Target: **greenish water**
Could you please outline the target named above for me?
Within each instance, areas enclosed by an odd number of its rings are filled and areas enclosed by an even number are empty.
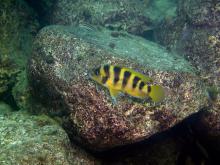
[[[4,165],[25,164],[106,164],[213,164],[219,161],[219,116],[220,66],[220,5],[220,1],[166,0],[86,0],[82,1],[76,0],[1,0],[0,5],[0,145],[0,164]],[[165,101],[158,104],[141,100],[137,101],[129,96],[122,96],[118,105],[112,105],[108,90],[90,80],[88,74],[90,70],[104,64],[110,64],[128,67],[152,76],[156,84],[163,86],[166,91]],[[206,118],[199,114],[204,110],[211,114]],[[96,152],[104,148],[105,152]],[[198,126],[205,127],[201,131]],[[146,147],[140,147],[142,142]],[[107,108],[110,113],[105,113]],[[82,107],[82,111],[76,111]],[[105,112],[96,113],[100,110]],[[130,158],[128,152],[132,153]],[[137,126],[137,131],[133,128]],[[139,146],[141,151],[137,151]],[[161,132],[165,131],[165,135]]]

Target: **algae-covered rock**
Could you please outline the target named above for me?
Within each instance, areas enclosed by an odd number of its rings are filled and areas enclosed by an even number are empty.
[[[188,60],[200,71],[201,75],[206,82],[210,85],[215,85],[219,86],[220,78],[219,80],[220,70],[219,71],[220,64],[219,53],[220,55],[219,46],[219,38],[220,34],[219,29],[219,20],[220,14],[219,9],[220,1],[204,1],[206,2],[200,0],[196,1],[190,0],[185,1],[180,1],[177,9],[178,13],[178,17],[177,17],[171,21],[164,21],[164,22],[159,29],[156,34],[158,42],[176,51],[181,51]]]
[[[27,56],[31,49],[31,42],[33,38],[33,34],[37,32],[38,24],[35,17],[36,16],[32,10],[28,6],[25,1],[21,0],[2,0],[1,3],[0,7],[0,11],[1,15],[0,16],[0,31],[1,35],[0,42],[0,56],[3,57],[7,57],[14,60],[15,63],[19,65],[24,66]]]
[[[17,67],[7,58],[1,58],[0,56],[0,66],[1,64],[0,71],[0,98],[1,98],[3,94],[11,89],[16,82],[16,79],[15,78],[19,71],[15,69],[17,69]]]
[[[16,79],[16,83],[13,87],[12,92],[11,90],[14,99],[16,103],[19,108],[24,110],[25,108],[26,110],[30,108],[30,107],[33,102],[31,100],[31,94],[27,78],[27,74],[25,69],[24,71],[23,71],[18,74],[17,73]]]
[[[76,147],[71,145],[67,135],[63,129],[53,120],[45,116],[32,116],[27,114],[21,113],[12,113],[10,114],[0,115],[0,164],[4,165],[13,164],[21,164],[25,165],[34,164],[49,164],[47,165],[58,164],[68,165],[77,164],[94,164],[94,159],[87,155],[81,150]]]
[[[7,104],[3,102],[0,102],[0,115],[7,113],[10,113],[12,111],[11,107]]]
[[[165,31],[161,34],[158,30],[158,38],[160,42],[170,48],[173,48],[177,50],[182,52],[189,61],[199,70],[202,81],[206,84],[207,91],[210,101],[210,106],[207,107],[208,111],[200,114],[195,123],[191,124],[193,129],[195,133],[194,137],[198,138],[199,143],[202,144],[202,147],[205,152],[205,157],[215,162],[218,157],[215,153],[219,153],[219,149],[220,144],[218,138],[219,140],[219,118],[220,120],[219,111],[220,107],[219,106],[220,99],[219,95],[220,79],[220,42],[219,38],[220,34],[219,27],[219,14],[218,10],[219,2],[217,1],[199,1],[195,3],[195,1],[185,1],[178,5],[179,17],[172,23],[164,23],[161,28]]]
[[[169,0],[150,1],[150,0],[139,1],[133,0],[124,0],[118,1],[114,0],[112,1],[106,0],[102,1],[90,0],[79,1],[63,0],[58,0],[54,5],[49,17],[51,24],[72,25],[76,25],[80,23],[92,24],[96,26],[99,25],[107,27],[110,29],[126,31],[130,33],[143,36],[148,38],[152,38],[152,30],[156,24],[166,17],[167,18],[171,17],[175,15],[176,4],[175,1]]]
[[[204,151],[202,151],[206,158],[210,159],[214,162],[220,162],[215,160],[220,158],[215,154],[219,152],[219,118],[220,120],[219,111],[220,107],[219,106],[220,99],[219,95],[220,79],[220,42],[219,38],[220,34],[219,27],[219,19],[220,15],[219,8],[220,1],[203,1],[199,0],[197,1],[189,0],[186,1],[180,1],[177,9],[178,13],[178,17],[171,22],[166,22],[159,28],[164,30],[161,32],[159,29],[157,34],[159,42],[168,47],[181,52],[198,70],[202,80],[206,85],[207,91],[210,101],[210,105],[205,108],[207,110],[198,114],[198,116],[195,120],[191,125],[191,129],[195,132],[193,136],[197,138],[199,146],[201,144],[200,148]]]
[[[200,0],[195,1],[193,0],[182,0],[178,1],[178,7],[179,17],[185,19],[187,18],[188,23],[192,25],[199,26],[209,26],[213,27],[215,26],[219,26],[220,20],[220,4],[219,0],[206,1]]]
[[[220,64],[219,55],[219,32],[218,28],[205,28],[195,27],[191,25],[181,22],[181,19],[170,24],[166,24],[166,23],[162,25],[161,29],[165,29],[164,32],[157,34],[157,38],[161,44],[162,44],[175,51],[182,52],[185,58],[189,60],[203,75],[211,73],[213,73],[212,77],[219,77],[219,68]]]
[[[27,5],[26,1],[22,0],[2,0],[0,7],[0,35],[1,33],[0,42],[0,99],[3,100],[9,104],[15,109],[21,108],[25,107],[21,98],[18,99],[18,96],[21,96],[21,92],[26,99],[28,96],[27,91],[29,87],[25,84],[21,84],[24,82],[23,79],[19,78],[21,74],[26,72],[25,70],[27,58],[31,51],[33,38],[37,31],[39,27],[38,23],[36,19],[36,15],[32,9]],[[17,85],[16,89],[12,89]],[[17,88],[18,86],[23,87],[21,88]]]
[[[203,85],[199,77],[195,75],[193,67],[182,57],[168,52],[163,48],[154,43],[130,35],[125,33],[120,33],[118,37],[112,36],[110,31],[104,29],[100,30],[89,29],[85,27],[74,27],[50,26],[41,30],[35,40],[33,54],[29,64],[29,78],[33,88],[34,95],[51,108],[48,113],[66,116],[63,121],[63,125],[72,140],[74,140],[92,150],[103,150],[118,146],[136,142],[148,138],[152,135],[168,129],[191,114],[197,112],[202,105],[206,104],[206,97],[203,90]],[[101,64],[115,64],[128,67],[144,73],[153,78],[155,82],[162,85],[167,91],[165,100],[161,103],[155,104],[146,101],[136,100],[127,96],[119,96],[117,105],[113,105],[107,89],[99,86],[89,78],[89,72]],[[109,43],[115,44],[115,48],[109,47]]]

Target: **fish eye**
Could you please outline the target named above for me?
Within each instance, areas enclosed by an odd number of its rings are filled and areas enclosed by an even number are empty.
[[[98,68],[94,70],[95,75],[98,76],[100,73],[100,68]]]

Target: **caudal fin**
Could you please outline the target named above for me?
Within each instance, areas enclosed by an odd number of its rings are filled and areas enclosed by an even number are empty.
[[[149,92],[149,97],[155,102],[159,102],[163,100],[165,96],[165,92],[163,88],[164,87],[162,87],[159,85],[154,85],[150,86],[151,88],[151,90]]]

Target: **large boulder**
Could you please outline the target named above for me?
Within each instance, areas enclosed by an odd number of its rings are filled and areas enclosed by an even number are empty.
[[[3,102],[0,102],[0,113],[1,115],[6,113],[10,113],[12,110],[10,106]]]
[[[33,94],[49,107],[48,114],[63,116],[63,125],[68,134],[71,139],[92,150],[105,150],[114,147],[132,143],[146,139],[155,134],[168,129],[188,116],[197,111],[206,104],[206,98],[203,85],[199,77],[195,74],[192,66],[180,56],[168,52],[163,48],[152,42],[124,33],[113,34],[113,32],[105,29],[93,29],[86,27],[78,27],[48,26],[41,30],[37,36],[34,45],[32,57],[29,62],[29,79],[33,89]],[[144,73],[153,78],[155,82],[164,86],[167,92],[165,100],[161,103],[157,104],[141,100],[137,100],[127,96],[118,97],[118,103],[113,105],[107,89],[98,85],[90,79],[88,73],[101,64],[115,64],[128,67]]]
[[[76,164],[94,164],[95,160],[90,156],[86,154],[82,150],[75,146],[71,144],[68,137],[66,133],[55,121],[44,115],[39,116],[35,116],[27,114],[23,112],[16,112],[10,113],[0,114],[0,164],[4,165],[9,164],[21,164],[25,165],[34,164],[46,164],[50,165],[55,164],[69,165]]]

